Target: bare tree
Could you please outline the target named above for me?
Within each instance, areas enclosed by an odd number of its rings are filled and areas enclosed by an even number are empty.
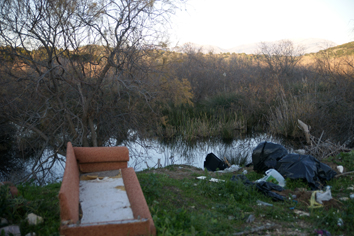
[[[272,73],[277,76],[284,75],[290,76],[293,72],[295,67],[299,62],[302,58],[304,51],[303,47],[299,46],[295,47],[292,41],[288,40],[282,40],[276,43],[270,43],[262,42],[259,47],[260,59],[264,61],[268,67],[271,72]]]
[[[152,75],[157,71],[145,59],[152,53],[154,46],[164,40],[161,33],[164,25],[169,19],[169,15],[173,14],[177,6],[177,1],[161,0],[104,0],[100,1],[90,0],[0,0],[0,39],[1,83],[3,88],[1,92],[1,116],[16,124],[19,140],[35,150],[35,162],[32,169],[32,173],[50,168],[64,151],[68,140],[76,146],[101,146],[113,141],[117,142],[127,134],[129,129],[139,129],[146,118],[142,115],[142,111],[152,111],[148,102],[157,94],[153,88],[156,81]],[[48,158],[42,159],[45,153]]]

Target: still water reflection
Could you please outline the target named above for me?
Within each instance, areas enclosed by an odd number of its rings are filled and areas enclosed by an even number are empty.
[[[127,141],[120,144],[128,147],[129,151],[130,159],[128,166],[133,168],[137,171],[141,171],[148,168],[157,168],[160,159],[160,167],[176,164],[182,164],[191,165],[199,168],[203,168],[204,161],[207,154],[211,152],[220,158],[227,157],[230,161],[230,158],[236,160],[239,158],[245,158],[247,163],[251,162],[252,151],[260,142],[267,141],[281,144],[290,152],[294,151],[292,147],[286,140],[266,134],[254,134],[242,137],[229,143],[225,143],[219,140],[198,141],[192,144],[180,141],[175,141],[172,143],[162,143],[157,140],[152,139],[148,140],[143,140]],[[65,157],[61,156],[57,157],[51,161],[47,158],[52,153],[46,152],[43,156],[43,160],[49,160],[37,169],[46,171],[37,173],[37,180],[45,176],[45,183],[52,182],[61,181],[64,172],[65,164]],[[24,169],[16,173],[17,180],[23,178],[23,176],[31,173],[34,161],[26,161]],[[113,139],[108,146],[116,142]],[[50,166],[50,172],[48,170]]]
[[[251,135],[240,138],[229,143],[213,140],[203,141],[199,141],[193,144],[178,141],[168,144],[163,144],[155,140],[149,140],[142,142],[137,141],[132,143],[128,142],[123,144],[128,147],[130,152],[130,160],[128,164],[129,167],[133,167],[137,172],[146,169],[146,168],[157,167],[159,158],[162,167],[175,164],[185,164],[194,166],[198,168],[203,168],[205,158],[207,154],[211,152],[221,158],[225,157],[233,159],[235,161],[240,158],[245,158],[247,163],[252,162],[252,151],[260,142],[267,141],[282,144],[288,151],[292,152],[293,150],[292,146],[285,140],[266,134],[259,134],[255,135]]]

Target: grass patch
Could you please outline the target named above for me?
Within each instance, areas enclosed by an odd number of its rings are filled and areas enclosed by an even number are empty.
[[[354,206],[353,201],[341,202],[338,198],[350,194],[350,190],[346,190],[352,183],[349,177],[336,178],[327,183],[332,187],[332,196],[339,203],[335,206],[309,210],[309,200],[294,202],[290,195],[284,202],[273,202],[270,198],[265,196],[254,188],[245,186],[240,182],[229,181],[233,174],[213,174],[213,178],[225,180],[225,182],[215,183],[204,180],[198,180],[194,178],[202,174],[211,179],[211,174],[207,172],[196,174],[191,174],[183,179],[171,178],[167,172],[162,173],[138,173],[138,177],[155,223],[159,235],[231,235],[238,232],[252,229],[260,225],[265,225],[270,222],[277,224],[277,230],[284,234],[291,231],[295,235],[301,232],[312,235],[315,229],[327,230],[333,234],[347,234],[353,231],[352,219],[354,212]],[[310,190],[307,184],[301,180],[293,180],[287,179],[287,190],[292,191],[299,188]],[[263,176],[250,170],[247,175],[248,179],[252,181],[259,179]],[[298,210],[310,213],[310,216],[300,216],[295,213],[292,207]],[[256,205],[258,200],[273,204],[273,207]],[[257,219],[252,223],[246,222],[251,214]],[[178,171],[177,167],[169,171]],[[340,219],[344,225],[339,226]]]
[[[0,217],[7,219],[10,226],[13,224],[19,225],[22,235],[32,232],[36,233],[36,235],[59,235],[60,217],[58,195],[61,183],[55,183],[44,186],[38,186],[31,184],[26,184],[18,185],[17,187],[19,191],[19,196],[12,198],[8,191],[7,186],[1,186],[0,191]],[[33,213],[43,218],[44,222],[37,225],[29,225],[25,218],[29,213]]]
[[[312,235],[315,229],[327,230],[333,235],[350,235],[354,230],[352,222],[354,215],[354,201],[350,199],[346,201],[338,200],[343,197],[348,197],[353,191],[348,188],[353,186],[352,176],[344,176],[328,181],[335,204],[315,209],[309,209],[309,198],[303,199],[298,198],[296,203],[290,193],[284,202],[274,202],[252,187],[245,186],[240,182],[231,181],[232,176],[243,172],[221,174],[202,171],[197,169],[171,165],[165,168],[151,169],[137,173],[138,178],[154,221],[157,231],[157,235],[229,235],[269,224],[277,224],[276,228],[270,230],[270,234],[285,235],[296,235],[300,233]],[[60,188],[60,182],[43,186],[38,186],[31,184],[23,184],[17,186],[20,192],[18,197],[12,198],[4,185],[0,189],[0,217],[5,218],[12,224],[19,224],[23,235],[33,231],[38,235],[59,235],[60,218],[59,205],[57,196]],[[337,157],[329,158],[334,162],[338,161],[350,171],[354,167],[351,161],[353,153],[343,153]],[[294,180],[286,179],[286,188],[289,192],[301,188],[309,189],[308,184],[300,180]],[[36,226],[29,226],[24,217],[29,213],[34,213],[44,218],[44,223]],[[247,178],[252,181],[259,179],[264,176],[248,169]],[[217,183],[196,179],[196,177],[204,174],[208,180],[212,177],[225,181]],[[311,216],[298,216],[293,209],[307,212]],[[273,207],[257,205],[257,200],[273,204]],[[254,222],[247,222],[250,216],[255,216]],[[255,234],[266,234],[261,231]],[[337,224],[343,222],[341,226]]]

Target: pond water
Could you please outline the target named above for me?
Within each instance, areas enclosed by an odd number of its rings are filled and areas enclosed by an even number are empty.
[[[158,167],[158,161],[160,158],[160,163],[162,167],[175,164],[184,164],[194,166],[198,168],[203,168],[206,155],[209,153],[213,153],[220,158],[226,157],[230,161],[235,162],[239,159],[246,159],[246,163],[252,162],[252,151],[258,144],[264,141],[272,142],[282,144],[289,152],[293,152],[293,147],[286,140],[265,134],[259,134],[255,135],[247,135],[231,142],[227,143],[218,140],[198,141],[193,144],[187,143],[180,141],[176,141],[172,143],[166,144],[161,143],[155,140],[146,140],[143,142],[127,142],[123,144],[129,148],[130,156],[129,167],[133,167],[137,171],[141,171],[148,168]]]
[[[221,158],[225,157],[231,162],[236,162],[240,158],[246,159],[246,163],[252,162],[252,151],[258,144],[264,141],[272,142],[282,144],[289,152],[293,152],[293,146],[286,140],[266,134],[254,134],[241,136],[236,140],[227,143],[217,140],[198,141],[192,144],[178,140],[171,143],[162,143],[155,139],[144,140],[126,141],[120,144],[128,147],[130,159],[127,166],[134,168],[136,172],[149,168],[157,168],[160,161],[160,167],[177,164],[184,164],[194,166],[198,168],[203,168],[205,158],[208,153],[212,153]],[[61,181],[64,172],[65,164],[65,156],[59,156],[44,163],[40,166],[37,166],[38,170],[45,170],[43,173],[39,171],[36,178],[41,180],[45,172],[45,182],[52,182]],[[24,168],[13,175],[18,177],[12,181],[17,182],[16,179],[20,179],[24,176],[30,174],[34,163],[33,161],[27,161],[23,164]],[[46,151],[43,157],[44,161],[52,153]],[[110,143],[115,143],[114,140]],[[107,144],[109,147],[111,144]],[[50,166],[50,172],[48,170]]]

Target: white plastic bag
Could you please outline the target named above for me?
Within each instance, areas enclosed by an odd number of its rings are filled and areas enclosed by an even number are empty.
[[[331,192],[330,188],[327,188],[325,192],[322,191],[316,192],[316,201],[321,204],[323,204],[322,200],[323,201],[327,201],[331,199],[332,199]]]

